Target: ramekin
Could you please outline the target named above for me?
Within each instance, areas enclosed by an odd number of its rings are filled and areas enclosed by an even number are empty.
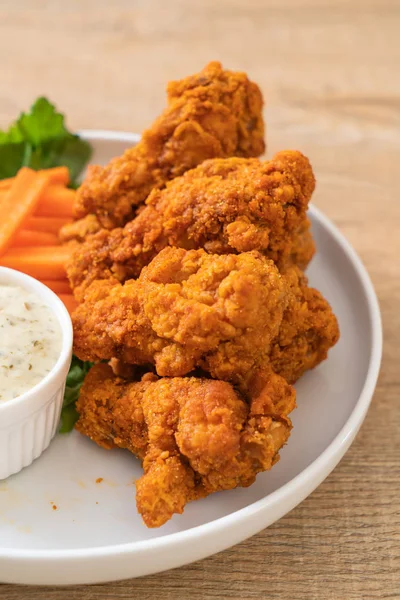
[[[49,445],[56,432],[60,417],[66,381],[71,361],[73,333],[71,320],[69,314],[62,301],[47,287],[35,279],[20,272],[8,268],[0,267],[0,284],[17,285],[37,295],[52,309],[60,325],[62,336],[62,347],[60,355],[56,363],[50,372],[42,381],[20,396],[7,402],[0,404],[0,480],[18,472],[23,468],[31,464]]]

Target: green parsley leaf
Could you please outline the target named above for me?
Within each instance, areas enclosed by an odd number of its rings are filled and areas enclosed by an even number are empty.
[[[70,368],[67,377],[62,410],[61,415],[61,422],[60,433],[67,433],[71,431],[79,416],[76,410],[75,405],[79,397],[81,387],[85,377],[89,371],[93,363],[86,361],[82,361],[76,357],[73,356]]]
[[[0,179],[14,176],[22,166],[27,166],[35,170],[44,169],[59,166],[67,166],[70,171],[72,188],[77,186],[77,179],[90,158],[91,154],[91,147],[87,142],[67,130],[64,121],[64,117],[46,98],[40,97],[32,106],[28,113],[22,113],[15,123],[13,123],[7,131],[0,131]]]
[[[79,417],[79,415],[75,407],[75,403],[65,407],[62,411],[62,416],[61,425],[59,429],[59,433],[69,433],[73,429],[75,424]]]
[[[28,148],[24,143],[0,143],[0,179],[14,177],[19,168],[25,165],[25,155]]]

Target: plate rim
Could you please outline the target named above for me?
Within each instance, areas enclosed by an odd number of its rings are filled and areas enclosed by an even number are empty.
[[[11,560],[15,562],[53,563],[77,559],[108,558],[160,550],[169,546],[178,546],[195,541],[199,543],[211,533],[218,536],[235,524],[264,511],[268,505],[272,506],[280,504],[303,479],[313,482],[305,495],[299,494],[299,500],[292,508],[305,499],[324,480],[340,461],[357,433],[366,415],[373,396],[381,365],[383,338],[381,313],[377,296],[370,277],[362,261],[347,239],[331,221],[311,203],[308,211],[329,233],[341,248],[357,273],[367,302],[369,319],[371,326],[371,350],[367,374],[362,390],[351,414],[341,429],[324,451],[309,465],[288,482],[273,492],[251,504],[222,517],[185,530],[150,539],[123,543],[81,548],[55,549],[41,549],[35,550],[0,547],[0,560]],[[141,139],[139,134],[113,130],[82,129],[77,133],[88,140],[97,140],[136,143]]]

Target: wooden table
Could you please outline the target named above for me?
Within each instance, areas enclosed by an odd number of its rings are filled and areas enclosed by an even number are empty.
[[[117,599],[166,600],[208,599],[351,600],[400,599],[400,343],[400,186],[400,8],[397,0],[219,0],[79,1],[3,0],[0,5],[0,48],[1,52],[0,125],[5,125],[37,96],[45,93],[65,111],[72,128],[106,128],[138,131],[147,126],[164,105],[165,82],[196,71],[211,59],[220,59],[228,67],[245,70],[260,84],[265,95],[269,153],[286,147],[301,148],[311,159],[318,178],[315,202],[339,226],[363,258],[379,294],[385,331],[384,360],[376,393],[364,426],[348,454],[325,482],[305,502],[276,524],[233,549],[187,567],[159,575],[114,584],[68,589],[20,588],[9,585],[0,586],[1,600]]]

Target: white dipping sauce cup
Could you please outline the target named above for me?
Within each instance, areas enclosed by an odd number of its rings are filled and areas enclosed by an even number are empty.
[[[8,268],[0,267],[0,285],[12,285],[21,287],[30,292],[34,293],[44,301],[54,313],[59,323],[62,337],[62,345],[59,357],[55,365],[44,379],[29,390],[19,396],[0,405],[0,480],[18,472],[23,468],[31,464],[49,445],[57,430],[61,411],[66,381],[71,361],[73,333],[71,320],[69,314],[62,301],[47,287],[35,279],[20,272]]]

